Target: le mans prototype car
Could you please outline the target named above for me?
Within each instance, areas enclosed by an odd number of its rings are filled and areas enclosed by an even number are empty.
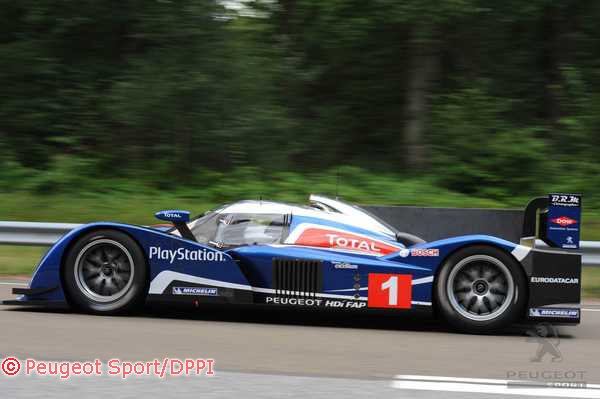
[[[403,312],[423,309],[432,310],[457,329],[468,332],[490,332],[516,322],[536,320],[572,324],[579,323],[581,256],[573,251],[579,244],[580,195],[551,194],[531,201],[524,213],[523,239],[518,244],[488,235],[468,235],[427,242],[413,235],[399,231],[362,208],[334,199],[312,195],[307,206],[265,201],[242,201],[220,207],[192,220],[186,210],[159,211],[156,216],[170,224],[150,227],[113,223],[93,223],[77,228],[60,239],[46,254],[38,265],[28,288],[13,288],[17,298],[3,303],[13,305],[71,306],[85,312],[100,314],[124,313],[153,300],[172,302],[272,305],[360,312],[379,309],[391,312]]]

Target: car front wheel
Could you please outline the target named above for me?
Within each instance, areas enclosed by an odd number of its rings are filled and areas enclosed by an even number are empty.
[[[63,270],[63,278],[68,299],[76,307],[87,312],[105,314],[115,314],[132,310],[143,303],[145,296],[147,273],[145,259],[139,245],[130,237],[126,234],[115,230],[102,230],[89,233],[78,239],[68,253]]]

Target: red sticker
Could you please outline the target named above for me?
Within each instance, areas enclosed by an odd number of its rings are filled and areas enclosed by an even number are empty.
[[[386,255],[398,251],[402,247],[395,246],[382,241],[365,236],[339,230],[332,230],[321,228],[317,228],[309,227],[302,231],[293,243],[300,245],[313,246],[352,250],[377,255]]]
[[[552,222],[559,225],[564,227],[567,226],[578,223],[577,222],[577,220],[572,219],[566,216],[563,216],[559,217],[551,219],[551,223]]]
[[[368,307],[377,308],[399,308],[406,309],[411,308],[412,292],[412,275],[394,274],[369,273],[368,278]]]

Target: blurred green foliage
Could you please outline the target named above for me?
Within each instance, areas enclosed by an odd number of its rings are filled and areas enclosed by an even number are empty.
[[[202,170],[191,176],[187,184],[171,185],[168,181],[153,183],[127,178],[94,179],[81,177],[84,173],[74,173],[82,162],[69,161],[44,171],[21,170],[10,184],[12,191],[0,194],[0,201],[3,207],[1,219],[53,221],[82,222],[98,220],[114,220],[137,223],[152,223],[154,211],[172,207],[187,208],[198,214],[220,204],[241,199],[265,199],[304,203],[310,193],[318,193],[334,196],[338,195],[349,201],[374,204],[398,204],[413,205],[426,204],[443,206],[502,207],[512,204],[453,192],[439,187],[431,178],[401,178],[396,174],[376,174],[354,167],[343,167],[315,174],[284,172],[266,174],[256,167],[241,167],[225,172]],[[528,198],[513,201],[515,206],[522,206]],[[10,181],[4,176],[3,181]]]
[[[126,200],[157,204],[148,198],[182,199],[195,209],[229,200],[258,197],[300,201],[309,192],[336,193],[356,202],[465,206],[522,206],[528,197],[554,191],[582,192],[586,208],[594,214],[600,195],[600,32],[600,2],[588,0],[545,0],[490,2],[481,0],[407,1],[377,0],[368,1],[272,0],[223,1],[201,0],[146,1],[0,0],[0,87],[0,148],[1,218],[44,216],[62,220],[91,217],[96,211],[75,208],[60,217],[47,213],[55,204],[35,211],[10,199],[30,198],[78,200],[95,197],[127,214]]]
[[[168,181],[158,182],[143,181],[130,178],[85,178],[85,162],[70,159],[42,171],[13,167],[5,170],[2,180],[12,188],[8,191],[0,193],[1,220],[12,220],[84,223],[95,221],[115,221],[139,224],[151,224],[155,222],[153,216],[156,211],[169,208],[188,209],[194,214],[200,214],[220,204],[243,199],[259,199],[306,203],[309,194],[316,193],[332,196],[339,196],[348,201],[362,204],[439,206],[448,207],[523,208],[531,197],[522,193],[511,197],[480,196],[473,194],[466,194],[441,187],[437,177],[428,176],[406,177],[393,172],[375,173],[356,167],[333,168],[319,173],[276,172],[270,173],[255,167],[239,167],[229,171],[198,170],[186,184],[172,184]],[[600,240],[600,213],[597,208],[585,207],[584,211],[583,238],[589,240]],[[549,191],[560,186],[547,185]],[[547,191],[539,191],[537,195],[544,195]]]

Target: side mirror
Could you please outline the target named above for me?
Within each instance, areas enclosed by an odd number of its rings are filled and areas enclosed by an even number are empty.
[[[190,212],[182,210],[162,210],[154,214],[157,219],[158,219],[175,223],[185,223],[189,222],[190,218]]]

